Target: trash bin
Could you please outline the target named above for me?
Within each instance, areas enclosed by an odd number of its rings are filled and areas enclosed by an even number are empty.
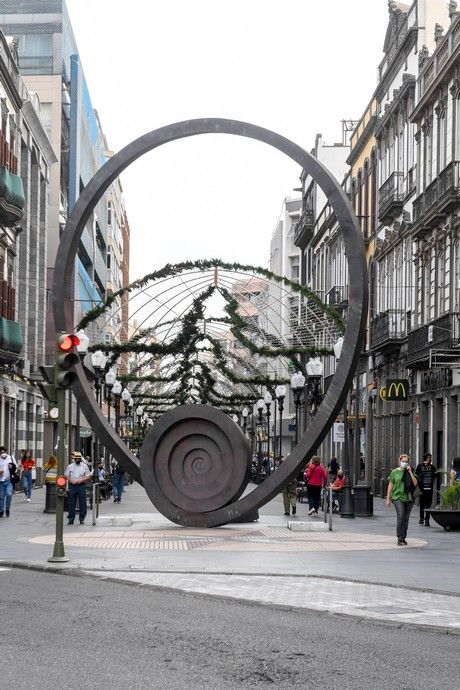
[[[354,512],[356,517],[373,517],[373,493],[370,486],[360,485],[356,485],[353,487],[354,495]]]
[[[45,502],[45,506],[44,513],[56,513],[56,484],[53,482],[48,482],[44,484],[46,488]],[[68,512],[68,495],[66,494],[64,498],[64,512]]]

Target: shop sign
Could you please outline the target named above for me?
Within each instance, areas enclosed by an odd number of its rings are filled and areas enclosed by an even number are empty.
[[[342,422],[335,422],[333,426],[333,442],[338,443],[343,443],[345,440],[345,432],[344,423]]]
[[[453,370],[450,368],[444,368],[440,369],[433,369],[425,371],[421,373],[421,383],[420,388],[421,392],[425,392],[432,391],[444,388],[450,388],[453,384]]]
[[[409,385],[409,379],[387,379],[385,386],[381,386],[379,393],[382,400],[386,402],[403,401],[408,401]]]

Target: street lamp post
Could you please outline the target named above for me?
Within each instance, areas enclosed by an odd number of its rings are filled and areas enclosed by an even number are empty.
[[[262,418],[264,406],[264,402],[262,398],[257,401],[256,406],[258,414],[257,432],[258,450],[258,470],[260,473],[262,461],[262,430],[263,418]]]
[[[293,392],[294,397],[295,411],[295,445],[299,444],[298,443],[299,437],[299,410],[301,399],[302,394],[304,389],[306,379],[304,375],[299,371],[292,375],[290,384]]]
[[[111,417],[111,410],[112,394],[112,390],[116,380],[116,376],[115,372],[112,368],[108,370],[105,376],[105,396],[108,407],[108,414],[107,416],[108,422],[110,425]],[[108,471],[109,465],[109,454],[106,448],[106,468]]]
[[[115,423],[115,431],[118,435],[119,431],[120,409],[120,403],[122,391],[122,385],[120,381],[116,380],[112,388],[112,392],[114,399]]]
[[[345,480],[343,491],[343,502],[340,514],[341,518],[355,519],[350,471],[348,420],[347,398],[346,397],[343,409],[344,427],[343,465]],[[343,337],[340,337],[334,345],[333,347],[336,360],[339,360],[341,355],[343,344]]]
[[[247,407],[244,407],[242,411],[243,427],[243,432],[246,437],[247,422],[247,420],[249,413],[249,409],[248,411]]]
[[[267,391],[264,396],[264,401],[266,409],[267,425],[267,451],[268,461],[269,473],[271,473],[270,450],[270,423],[271,409],[271,405],[273,398],[269,391]]]
[[[281,461],[282,455],[282,419],[284,407],[284,402],[286,394],[286,387],[283,385],[278,385],[275,390],[275,395],[278,403],[279,419],[279,461]]]
[[[97,350],[91,354],[91,361],[95,378],[94,385],[96,396],[96,401],[99,406],[101,406],[101,387],[102,389],[101,381],[102,375],[107,359],[102,350]],[[94,457],[99,463],[100,457],[100,447],[97,435],[94,440]]]

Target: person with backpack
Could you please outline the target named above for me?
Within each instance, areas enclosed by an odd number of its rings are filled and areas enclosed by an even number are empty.
[[[431,453],[425,453],[423,456],[422,462],[418,464],[415,471],[415,475],[417,479],[420,492],[419,502],[420,514],[419,525],[431,526],[429,521],[430,515],[425,511],[430,508],[432,503],[435,480],[436,469],[432,464],[432,457]]]
[[[120,503],[124,488],[125,474],[125,470],[117,463],[113,469],[112,480],[112,485],[114,500],[115,503]]]
[[[387,491],[386,504],[387,509],[393,503],[396,512],[397,520],[396,530],[398,546],[407,545],[406,539],[410,515],[413,505],[413,491],[417,486],[417,480],[410,466],[410,457],[406,454],[401,454],[399,457],[398,467],[392,470],[388,478],[389,482]]]

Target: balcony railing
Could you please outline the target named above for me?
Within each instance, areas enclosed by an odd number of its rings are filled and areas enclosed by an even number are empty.
[[[386,347],[387,348],[400,342],[406,336],[406,327],[405,312],[402,310],[391,309],[377,314],[371,321],[371,348],[374,349]]]
[[[314,211],[311,209],[305,209],[302,213],[301,217],[297,224],[295,228],[294,237],[294,244],[299,247],[303,248],[309,240],[314,226]]]
[[[403,172],[393,172],[390,176],[379,189],[379,220],[383,220],[390,214],[400,211],[402,208],[404,197]]]
[[[348,295],[347,288],[342,286],[333,286],[326,294],[326,303],[328,306],[335,307],[343,305],[347,301]]]
[[[413,215],[414,223],[423,220],[423,215],[427,214],[431,217],[434,212],[445,210],[453,200],[457,200],[460,189],[460,162],[456,161],[451,163],[441,172],[437,178],[430,183],[423,193],[414,200],[413,207]]]
[[[443,40],[436,49],[420,78],[420,97],[422,98],[446,63],[452,56],[456,50],[460,42],[460,22],[457,20],[451,31],[448,32]]]
[[[442,316],[430,323],[413,330],[408,336],[408,348],[407,363],[413,363],[420,361],[427,360],[431,349],[449,349],[460,344],[460,313],[450,313]]]

